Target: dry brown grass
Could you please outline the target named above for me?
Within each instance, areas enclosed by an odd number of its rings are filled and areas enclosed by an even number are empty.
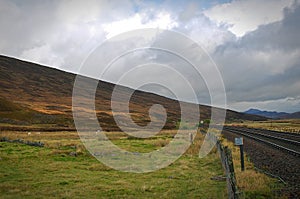
[[[169,142],[169,141],[165,139],[160,138],[156,140],[155,140],[153,145],[160,148],[166,146]]]
[[[53,149],[63,147],[79,146],[82,145],[81,143],[77,132],[70,132],[66,131],[62,132],[28,132],[8,131],[1,131],[0,133],[0,137],[6,137],[10,140],[23,139],[23,140],[34,141],[39,141],[44,143],[47,148],[51,148]]]
[[[277,120],[259,121],[246,121],[242,123],[233,123],[227,125],[241,126],[253,128],[260,128],[265,129],[278,131],[285,132],[300,133],[300,119],[288,119],[284,120]]]
[[[203,136],[202,134],[198,132],[196,135],[196,137],[194,139],[193,143],[186,152],[187,155],[198,155],[199,153],[199,151],[203,142],[204,138],[204,134]]]
[[[240,188],[242,192],[246,193],[246,196],[249,192],[251,197],[251,193],[262,193],[266,195],[271,195],[276,198],[277,197],[272,195],[272,192],[277,181],[276,179],[270,177],[263,173],[258,172],[250,161],[246,153],[245,158],[245,171],[241,171],[240,156],[240,150],[238,146],[236,146],[231,142],[223,138],[221,138],[223,146],[227,146],[231,149],[232,153],[233,160],[236,177],[238,187]]]

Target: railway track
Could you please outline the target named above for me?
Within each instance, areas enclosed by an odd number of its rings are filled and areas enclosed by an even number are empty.
[[[296,133],[285,132],[281,132],[272,130],[260,129],[255,128],[251,128],[251,130],[256,132],[260,132],[264,134],[276,136],[281,138],[285,138],[295,140],[300,142],[300,134]],[[250,129],[248,128],[243,128],[246,129]]]
[[[232,133],[243,136],[256,141],[261,142],[268,145],[296,156],[300,157],[300,135],[298,134],[280,132],[264,130],[260,129],[256,129],[240,127],[231,127],[227,126],[222,130]]]

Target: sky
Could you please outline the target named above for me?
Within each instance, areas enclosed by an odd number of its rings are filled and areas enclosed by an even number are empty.
[[[217,66],[223,79],[227,98],[227,108],[239,111],[244,111],[250,108],[258,108],[263,110],[293,112],[300,111],[300,41],[299,37],[300,27],[300,0],[242,0],[184,1],[158,0],[152,1],[130,0],[90,0],[86,1],[76,0],[56,0],[52,1],[20,0],[0,0],[0,54],[34,62],[74,73],[80,73],[80,67],[91,53],[104,42],[128,31],[147,28],[175,31],[191,39],[201,46]],[[177,75],[166,72],[164,67],[158,68],[157,64],[164,65],[174,69],[187,79],[197,93],[197,103],[210,104],[210,97],[205,83],[205,78],[212,79],[217,78],[210,75],[201,80],[188,65],[181,60],[167,53],[146,51],[133,53],[119,59],[112,67],[109,74],[102,79],[106,81],[116,82],[136,64],[146,64],[150,60],[155,60],[156,66],[149,64],[147,73],[139,73],[138,78],[143,79],[151,78],[149,71],[155,76],[160,76],[172,84],[172,89],[177,89],[181,96],[180,100],[194,101],[190,94],[183,89],[181,83],[176,79]],[[172,97],[172,92],[157,86],[149,85],[141,89]],[[149,45],[161,42],[166,42],[153,37]],[[116,44],[108,53],[120,47]]]

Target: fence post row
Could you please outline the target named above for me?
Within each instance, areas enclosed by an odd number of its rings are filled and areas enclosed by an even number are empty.
[[[217,142],[217,148],[221,158],[222,165],[225,171],[226,175],[227,187],[228,191],[228,195],[229,199],[237,199],[241,198],[240,192],[239,191],[237,187],[237,184],[234,171],[234,167],[232,157],[231,150],[226,146],[224,147],[218,139]]]

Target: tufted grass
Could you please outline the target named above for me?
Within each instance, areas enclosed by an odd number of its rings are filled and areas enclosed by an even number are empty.
[[[27,132],[1,132],[0,137],[6,136],[12,139],[22,139],[34,141],[41,141],[45,143],[45,148],[35,147],[14,143],[0,142],[0,197],[3,198],[227,198],[226,187],[226,182],[222,181],[214,181],[209,178],[216,176],[224,175],[218,155],[215,150],[205,158],[199,159],[198,155],[199,147],[204,138],[200,134],[195,138],[195,142],[183,156],[169,166],[154,172],[139,174],[122,172],[110,168],[98,161],[88,153],[82,144],[76,132],[31,132],[29,136]],[[120,147],[130,151],[149,152],[153,150],[158,149],[168,143],[174,134],[174,131],[167,131],[159,134],[151,139],[129,139],[124,133],[116,132],[107,133],[113,142]],[[70,156],[70,152],[74,152],[78,152],[76,157]]]

